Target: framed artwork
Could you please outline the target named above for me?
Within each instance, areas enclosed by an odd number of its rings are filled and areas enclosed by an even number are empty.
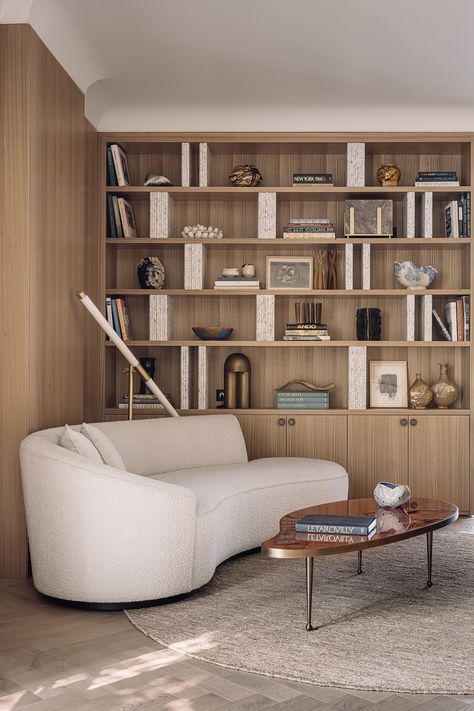
[[[404,408],[408,407],[407,369],[407,361],[370,361],[370,407],[375,408]]]
[[[266,261],[266,289],[291,290],[299,290],[304,289],[311,290],[313,287],[313,257],[295,257],[273,256],[267,256]]]

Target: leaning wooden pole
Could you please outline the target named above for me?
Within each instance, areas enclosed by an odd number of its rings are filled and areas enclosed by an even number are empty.
[[[77,295],[81,302],[108,336],[131,366],[136,370],[144,381],[147,387],[156,397],[170,416],[179,417],[179,415],[167,398],[127,346],[93,302],[83,291]]]

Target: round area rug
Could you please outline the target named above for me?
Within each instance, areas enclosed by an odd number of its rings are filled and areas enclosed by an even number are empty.
[[[130,621],[145,634],[165,646],[195,658],[227,667],[269,676],[320,685],[366,690],[440,694],[474,694],[474,536],[463,532],[439,531],[434,533],[433,566],[433,588],[426,588],[426,536],[364,551],[364,575],[356,575],[357,553],[316,558],[314,565],[313,622],[319,629],[308,633],[305,629],[305,561],[269,559],[258,553],[232,559],[220,566],[211,582],[188,598],[171,604],[126,612]]]

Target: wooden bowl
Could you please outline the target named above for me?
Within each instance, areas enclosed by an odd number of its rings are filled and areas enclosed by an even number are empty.
[[[202,340],[224,340],[230,336],[233,331],[233,328],[229,328],[217,326],[213,327],[191,327],[196,336]]]

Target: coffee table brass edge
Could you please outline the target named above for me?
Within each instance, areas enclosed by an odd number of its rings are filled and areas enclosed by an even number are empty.
[[[418,531],[416,529],[401,537],[394,535],[394,539],[388,538],[385,542],[381,541],[377,545],[386,545],[393,541],[402,540],[420,535],[426,532],[427,556],[427,588],[433,587],[432,576],[433,548],[433,531],[446,526],[457,520],[459,512],[456,506],[454,512],[450,516],[443,520],[439,520],[432,524],[428,531],[425,527]],[[314,560],[314,556],[305,556],[306,582],[306,631],[310,632],[319,628],[312,625],[312,609]],[[268,540],[262,546],[262,552],[271,557],[287,558],[302,557],[304,556],[286,555],[284,551],[267,547]],[[372,547],[364,543],[362,547],[358,549],[357,545],[351,545],[349,550],[357,550],[358,554],[358,560],[357,575],[363,574],[362,562],[363,548]],[[314,554],[319,557],[320,553]]]

